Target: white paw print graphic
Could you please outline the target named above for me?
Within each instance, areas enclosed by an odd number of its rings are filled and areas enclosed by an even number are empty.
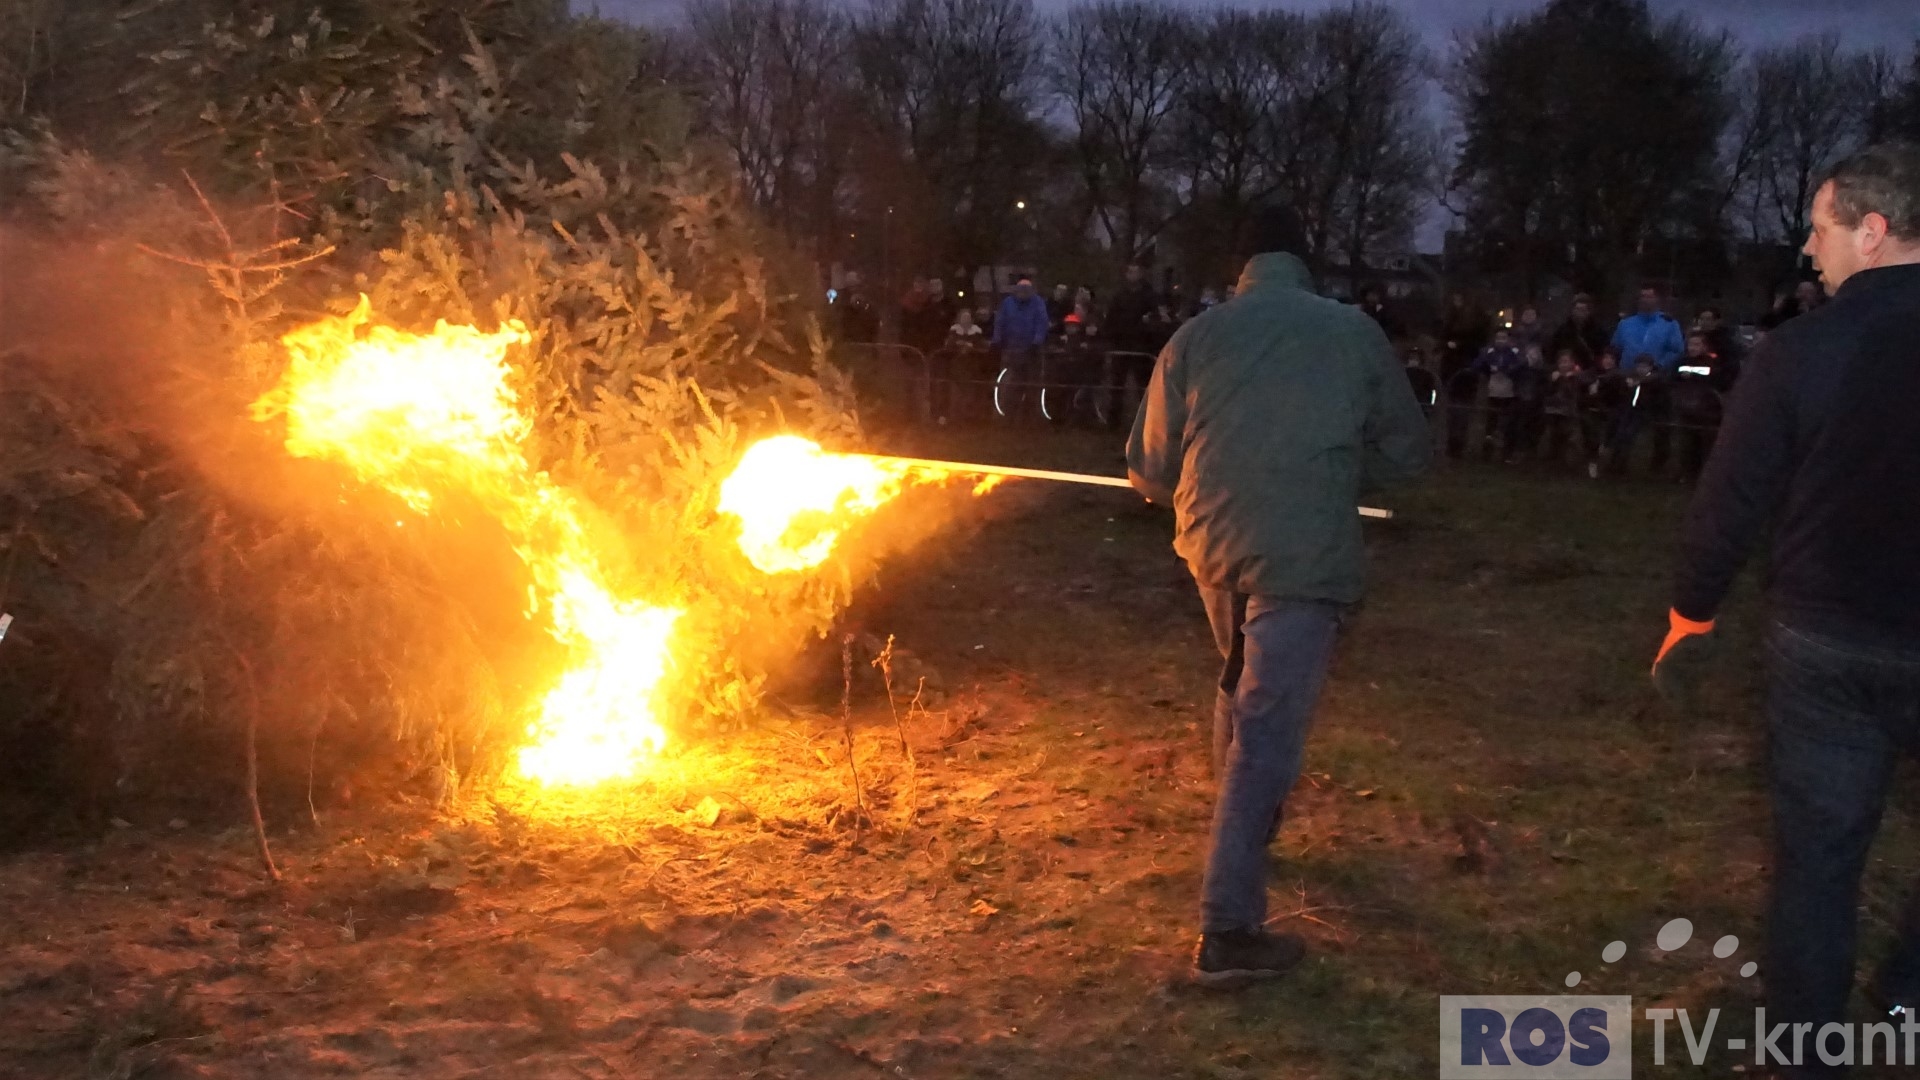
[[[1685,946],[1692,938],[1694,928],[1689,919],[1677,918],[1665,923],[1656,936],[1655,944],[1664,952],[1673,952]],[[1712,951],[1715,958],[1724,959],[1732,956],[1740,946],[1737,936],[1725,935],[1715,942]],[[1605,964],[1613,964],[1624,957],[1627,947],[1625,942],[1616,940],[1602,949],[1601,958]],[[1565,987],[1572,988],[1578,986],[1582,979],[1580,971],[1572,971],[1565,977]],[[1758,971],[1757,963],[1748,961],[1738,970],[1741,977],[1750,977]]]

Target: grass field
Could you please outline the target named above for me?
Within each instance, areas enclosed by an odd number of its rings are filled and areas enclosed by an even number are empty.
[[[1645,669],[1664,626],[1667,567],[1685,488],[1470,465],[1388,498],[1400,518],[1371,528],[1372,597],[1346,630],[1272,874],[1276,925],[1306,935],[1312,955],[1290,979],[1233,996],[1202,992],[1186,983],[1209,801],[1206,726],[1217,662],[1193,586],[1170,549],[1171,519],[1123,493],[1016,482],[986,497],[936,539],[896,559],[854,613],[869,642],[895,636],[895,707],[861,653],[853,707],[858,808],[838,714],[839,654],[822,656],[827,678],[772,705],[764,725],[723,747],[683,747],[620,804],[567,815],[505,793],[442,812],[408,801],[281,823],[274,837],[288,881],[267,885],[231,822],[130,821],[82,847],[16,856],[0,868],[0,1076],[847,1077],[1383,1078],[1436,1075],[1436,996],[1463,993],[1560,993],[1575,970],[1583,993],[1633,994],[1636,1006],[1730,1007],[1738,1029],[1759,985],[1738,968],[1758,959],[1767,831],[1755,661],[1762,614],[1749,585],[1725,620],[1726,661],[1696,714],[1674,715],[1649,701]],[[887,450],[1114,473],[1121,467],[1112,437],[1046,432],[985,436],[954,432],[903,438]],[[1889,815],[1866,897],[1869,951],[1884,945],[1887,915],[1917,860],[1910,796]],[[1694,922],[1693,942],[1671,954],[1654,947],[1655,931],[1677,916]],[[1733,1056],[1699,1069],[1671,1066],[1645,1075],[1733,1076]],[[1742,942],[1726,960],[1708,951],[1726,933]],[[1630,947],[1617,964],[1599,955],[1615,939]],[[1635,1046],[1650,1070],[1649,1032]]]

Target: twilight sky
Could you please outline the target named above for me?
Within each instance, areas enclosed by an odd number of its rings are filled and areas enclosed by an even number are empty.
[[[1686,12],[1707,26],[1727,28],[1749,44],[1767,44],[1808,33],[1837,32],[1849,46],[1888,45],[1905,60],[1920,32],[1920,4],[1912,0],[1653,0],[1652,7],[1660,13]],[[1445,49],[1456,27],[1476,24],[1489,15],[1507,15],[1534,7],[1543,0],[1395,0],[1425,30],[1436,49]],[[681,8],[680,0],[574,0],[576,8],[644,22],[674,20]],[[1239,5],[1252,8],[1279,6],[1311,11],[1343,0],[1297,0],[1275,5],[1250,2]],[[1036,0],[1043,11],[1067,7],[1067,0]],[[1216,6],[1210,0],[1168,0],[1173,3],[1198,8]]]

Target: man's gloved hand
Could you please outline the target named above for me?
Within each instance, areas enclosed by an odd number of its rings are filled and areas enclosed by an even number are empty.
[[[1655,659],[1651,674],[1656,691],[1670,704],[1684,706],[1690,704],[1697,691],[1703,672],[1712,657],[1714,620],[1698,621],[1687,619],[1676,610],[1669,610],[1670,629]]]

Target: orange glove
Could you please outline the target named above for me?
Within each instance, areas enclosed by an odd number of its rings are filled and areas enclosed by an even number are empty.
[[[1661,646],[1654,662],[1655,671],[1676,645],[1688,638],[1707,634],[1715,628],[1715,620],[1698,621],[1687,619],[1675,609],[1670,609],[1669,617],[1670,629]]]

